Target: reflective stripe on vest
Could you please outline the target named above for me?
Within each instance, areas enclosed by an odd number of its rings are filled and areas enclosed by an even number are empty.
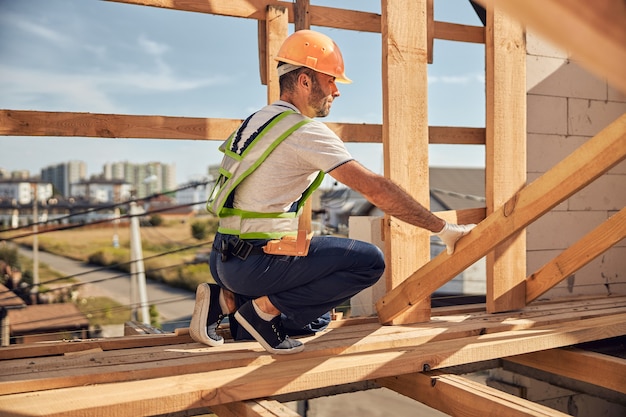
[[[278,114],[271,119],[258,131],[250,138],[246,138],[246,144],[236,143],[237,148],[244,148],[241,154],[232,149],[233,142],[241,139],[238,135],[243,129],[248,120],[219,147],[224,155],[219,171],[219,175],[207,202],[207,209],[218,216],[220,220],[219,232],[226,234],[238,235],[242,238],[255,239],[272,239],[297,233],[298,217],[306,200],[321,183],[324,176],[324,172],[319,172],[314,182],[307,188],[298,202],[296,212],[263,213],[253,212],[228,207],[229,201],[236,187],[260,165],[278,145],[292,133],[311,120],[294,111],[290,110]],[[288,232],[276,232],[276,230],[288,230]]]

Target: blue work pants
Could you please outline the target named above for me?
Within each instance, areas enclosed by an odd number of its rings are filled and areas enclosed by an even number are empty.
[[[217,249],[221,247],[221,241],[229,236],[217,233],[210,258],[211,273],[219,285],[237,294],[250,298],[256,298],[267,295],[275,307],[282,312],[284,327],[296,329],[302,328],[349,299],[362,290],[375,284],[384,272],[385,265],[383,252],[373,244],[351,239],[327,236],[314,236],[311,241],[308,256],[302,257],[253,253],[243,260],[231,255],[224,262],[220,253]],[[250,240],[256,246],[263,246],[266,242]]]

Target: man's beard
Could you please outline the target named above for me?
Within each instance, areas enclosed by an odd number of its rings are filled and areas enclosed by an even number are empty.
[[[312,90],[311,95],[309,98],[309,105],[315,109],[315,117],[327,117],[330,111],[330,106],[328,96],[324,94],[316,78],[312,78]]]

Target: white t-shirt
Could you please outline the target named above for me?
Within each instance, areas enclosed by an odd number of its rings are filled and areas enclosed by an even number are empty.
[[[288,212],[295,201],[299,200],[302,194],[315,179],[319,171],[328,172],[340,165],[353,159],[340,138],[322,122],[314,120],[304,125],[290,135],[278,145],[261,165],[237,187],[234,200],[234,207],[253,212]],[[263,108],[252,117],[242,133],[242,138],[246,139],[273,116],[288,109],[299,112],[297,108],[285,101],[278,101]]]

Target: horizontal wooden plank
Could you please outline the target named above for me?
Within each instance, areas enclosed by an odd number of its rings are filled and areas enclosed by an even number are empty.
[[[266,16],[265,11],[268,5],[286,7],[290,24],[294,22],[294,8],[292,2],[271,0],[230,0],[226,2],[222,0],[205,0],[201,2],[189,0],[106,0],[113,2],[139,5],[233,17],[265,20]],[[373,33],[381,33],[381,15],[376,13],[311,5],[307,8],[309,13],[308,19],[311,25],[316,26]],[[485,35],[485,27],[434,21],[434,37],[438,39],[474,43],[484,43]]]
[[[569,378],[585,382],[626,394],[626,360],[624,359],[603,354],[579,349],[556,349],[503,358],[503,360],[530,367]]]
[[[238,127],[242,120],[236,119],[219,119],[184,117],[123,115],[71,112],[51,112],[8,110],[0,110],[0,135],[11,136],[93,137],[112,138],[147,138],[208,140],[223,140],[227,137]]]
[[[107,0],[113,2],[131,4],[186,11],[204,13],[223,16],[261,20],[265,20],[266,16],[265,12],[268,5],[284,7],[287,9],[290,24],[294,22],[293,5],[291,1],[262,0],[206,0],[202,1],[186,0]],[[309,10],[310,25],[366,32],[380,33],[381,18],[379,14],[369,12],[310,5]]]
[[[254,401],[250,400],[248,401],[238,402],[234,402],[226,404],[212,406],[211,410],[219,416],[217,417],[299,417],[299,414],[276,401],[272,400],[258,400]]]
[[[129,336],[101,339],[94,339],[75,341],[45,342],[33,344],[19,345],[12,345],[4,347],[0,347],[0,360],[5,360],[36,357],[56,356],[97,349],[103,351],[155,346],[173,345],[192,342],[191,338],[188,333],[181,336],[174,334],[147,335]]]
[[[93,137],[114,138],[205,140],[224,140],[240,125],[241,119],[203,118],[148,115],[132,115],[68,112],[31,111],[0,109],[0,135],[7,136]],[[485,128],[430,126],[429,131],[429,142],[435,144],[485,144]],[[378,124],[328,122],[327,126],[346,142],[382,143],[382,126]]]
[[[453,323],[460,317],[466,323],[471,321],[512,323],[518,320],[531,320],[536,324],[545,321],[548,317],[555,318],[566,312],[571,312],[570,320],[591,317],[595,314],[604,314],[604,310],[611,309],[626,305],[626,297],[616,295],[601,297],[595,296],[578,296],[553,300],[545,300],[536,302],[515,313],[495,314],[486,313],[484,304],[438,307],[432,309],[432,322],[415,325],[390,328],[384,327],[379,329],[378,318],[352,318],[331,322],[329,328],[351,328],[356,333],[373,329],[386,334],[413,328],[439,327]],[[36,357],[41,361],[44,357],[63,355],[74,352],[97,349],[107,352],[162,346],[172,346],[193,343],[187,328],[179,328],[172,334],[130,336],[72,341],[45,342],[41,343],[14,345],[0,347],[0,360],[25,359]]]
[[[269,364],[275,360],[265,353],[256,342],[227,342],[223,347],[213,348],[194,343],[166,346],[112,350],[74,357],[50,357],[18,359],[4,362],[0,368],[0,395],[100,383],[106,383],[163,377],[168,375],[215,371],[233,367]],[[453,312],[445,316],[435,316],[431,322],[418,325],[404,326],[381,326],[377,323],[340,327],[311,338],[305,338],[306,350],[297,358],[309,358],[355,354],[395,348],[402,349],[421,346],[427,348],[429,343],[509,331],[527,330],[539,327],[553,326],[616,314],[626,313],[626,297],[607,297],[599,300],[563,302],[552,305],[539,303],[526,311],[513,314],[488,314],[484,312]],[[433,311],[452,311],[448,308],[438,308]]]
[[[277,357],[265,356],[273,359],[270,363],[259,365],[254,364],[224,370],[155,378],[149,382],[136,381],[67,388],[36,392],[36,402],[31,392],[0,396],[0,407],[6,416],[98,416],[125,415],[124,410],[136,410],[137,414],[152,415],[271,396],[324,387],[329,383],[342,384],[391,376],[521,354],[626,334],[626,313],[526,330],[498,333],[430,343],[426,346],[399,348],[347,355],[337,355],[307,358],[300,354]]]
[[[489,415],[513,417],[548,417],[569,416],[555,410],[512,395],[457,375],[447,374],[437,371],[423,373],[417,373],[377,379],[377,383],[447,414],[457,417],[473,417],[482,415],[489,409]]]
[[[485,28],[478,26],[472,26],[438,21],[434,21],[434,37],[438,39],[445,40],[473,43],[485,43]]]
[[[449,222],[460,224],[476,224],[485,219],[486,215],[486,208],[473,208],[475,209],[452,210],[434,212],[437,216]]]

